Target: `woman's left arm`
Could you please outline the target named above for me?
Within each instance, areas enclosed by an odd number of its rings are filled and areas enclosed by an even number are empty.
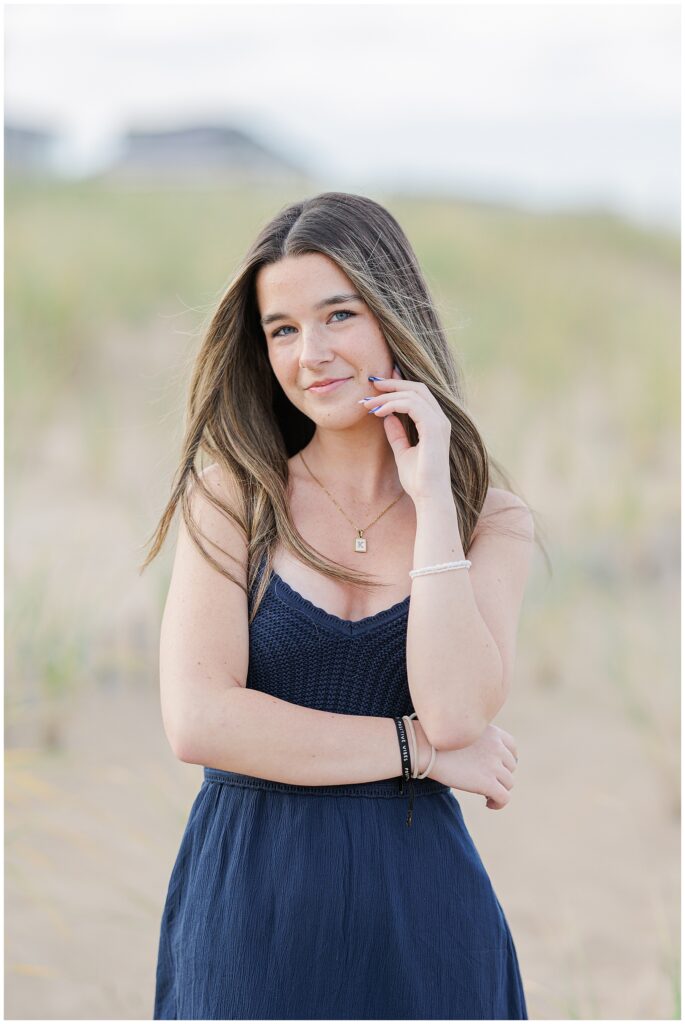
[[[469,551],[470,568],[428,574],[413,578],[407,633],[407,667],[410,692],[418,717],[435,748],[452,749],[470,745],[494,718],[506,700],[513,670],[519,619],[532,550],[533,530],[532,517],[525,503],[507,491],[490,488],[481,514],[493,518],[493,527],[477,527]],[[452,491],[416,502],[417,525],[413,568],[465,558]]]
[[[512,672],[519,618],[532,550],[533,518],[524,502],[503,489],[489,489],[469,550],[470,569],[456,569],[413,577],[407,633],[407,673],[413,704],[426,735],[438,750],[469,746],[483,731],[505,702]],[[424,383],[403,379],[395,368],[391,379],[372,378],[377,392],[368,403],[371,412],[383,421],[386,435],[393,450],[402,487],[414,500],[417,524],[414,552],[414,569],[465,558],[451,485],[449,465],[451,426],[437,400]],[[408,413],[416,425],[419,441],[412,447],[396,413]],[[484,526],[484,519],[495,512],[496,526],[491,530]]]

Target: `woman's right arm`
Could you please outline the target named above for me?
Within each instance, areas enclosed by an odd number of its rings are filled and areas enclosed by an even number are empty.
[[[402,770],[396,726],[390,717],[347,715],[310,709],[246,687],[249,653],[248,606],[245,592],[210,566],[194,545],[181,516],[171,581],[162,620],[160,644],[160,685],[163,725],[172,750],[179,760],[291,784],[316,786],[360,783],[398,777]],[[247,552],[244,534],[197,490],[191,494],[191,511],[214,558],[244,581],[247,576]],[[238,494],[215,463],[201,474],[207,487],[232,508],[237,508]],[[420,724],[415,721],[421,772],[427,766],[431,747]]]

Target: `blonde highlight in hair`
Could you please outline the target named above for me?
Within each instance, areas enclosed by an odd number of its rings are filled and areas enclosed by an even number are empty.
[[[466,411],[460,371],[411,244],[396,219],[380,204],[364,196],[338,192],[326,192],[285,207],[261,230],[224,293],[206,331],[193,366],[188,394],[182,450],[169,501],[152,537],[152,546],[140,572],[159,554],[179,502],[187,529],[195,544],[214,568],[245,590],[245,584],[225,570],[202,544],[204,538],[191,515],[190,494],[194,485],[245,534],[248,555],[247,592],[251,592],[262,555],[268,562],[250,610],[251,624],[268,584],[272,550],[279,542],[299,560],[332,578],[362,586],[383,586],[365,574],[345,568],[320,556],[300,535],[292,520],[288,500],[289,458],[304,448],[314,434],[315,424],[289,401],[271,369],[256,297],[255,278],[260,268],[291,256],[318,253],[329,257],[350,279],[377,320],[403,377],[426,384],[451,423],[450,475],[463,549],[468,552],[494,471],[509,490],[513,490],[506,475],[488,454],[479,432]],[[200,452],[212,458],[235,484],[241,502],[235,511],[210,492],[194,465]],[[416,427],[409,415],[397,412],[412,446],[418,442]]]

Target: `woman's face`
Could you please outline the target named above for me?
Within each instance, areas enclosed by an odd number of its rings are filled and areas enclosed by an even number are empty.
[[[373,384],[367,380],[369,375],[389,378],[392,374],[393,357],[375,316],[361,298],[350,298],[356,291],[352,283],[331,259],[320,253],[286,257],[279,262],[261,267],[256,276],[257,303],[273,372],[290,401],[310,418],[318,423],[334,420],[338,428],[357,422],[368,413],[358,400],[373,393]],[[324,390],[310,388],[311,384],[333,378],[345,381]]]

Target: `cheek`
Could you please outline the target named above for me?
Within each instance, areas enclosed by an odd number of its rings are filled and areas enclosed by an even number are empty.
[[[390,350],[383,334],[377,327],[366,324],[362,329],[355,333],[354,339],[350,339],[348,355],[361,365],[371,362],[377,363],[379,359],[383,359]]]
[[[288,354],[285,350],[281,351],[273,349],[269,351],[269,358],[272,370],[277,379],[283,388],[287,388],[297,381],[299,372],[299,368],[297,360],[292,354]]]

